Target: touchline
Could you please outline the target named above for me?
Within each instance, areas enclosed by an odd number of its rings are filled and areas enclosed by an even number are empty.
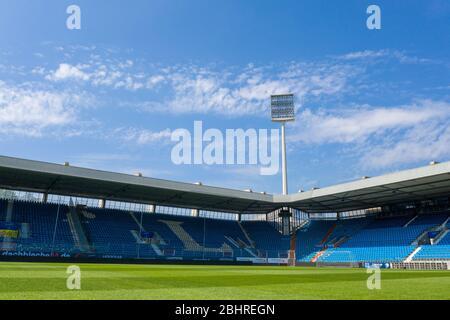
[[[270,129],[270,135],[268,129],[225,129],[225,136],[222,131],[214,128],[210,128],[204,131],[202,121],[194,121],[193,129],[193,133],[187,129],[180,128],[171,132],[171,141],[178,143],[172,148],[171,155],[171,159],[174,164],[179,165],[206,165],[259,165],[260,175],[276,175],[279,171],[280,143],[280,134],[279,129]]]

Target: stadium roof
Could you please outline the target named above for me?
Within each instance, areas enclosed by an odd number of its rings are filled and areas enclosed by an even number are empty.
[[[450,162],[431,164],[425,167],[402,171],[370,178],[363,178],[360,180],[328,187],[290,195],[281,197],[279,196],[274,196],[274,202],[283,201],[289,202],[290,206],[308,212],[339,212],[378,207],[389,204],[430,199],[445,196],[450,197]]]
[[[124,174],[82,168],[0,156],[0,188],[5,188],[62,195],[104,199],[118,201],[146,203],[189,208],[195,208],[214,211],[235,212],[246,212],[265,213],[273,209],[272,196],[263,194],[185,183],[164,180]]]
[[[226,212],[249,214],[266,213],[284,206],[292,207],[308,212],[339,212],[376,207],[397,202],[421,200],[450,195],[450,162],[435,164],[424,167],[361,180],[290,195],[272,195],[178,182],[82,168],[0,156],[0,188],[49,193],[62,195],[104,199],[118,201],[134,202]]]

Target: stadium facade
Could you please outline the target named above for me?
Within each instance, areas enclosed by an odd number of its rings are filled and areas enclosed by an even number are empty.
[[[427,166],[376,177],[365,177],[357,181],[288,195],[275,195],[190,184],[88,169],[7,157],[0,157],[0,243],[0,258],[5,259],[102,259],[106,261],[183,261],[270,264],[296,264],[365,266],[375,264],[392,267],[433,268],[448,268],[450,257],[450,163],[432,163]]]

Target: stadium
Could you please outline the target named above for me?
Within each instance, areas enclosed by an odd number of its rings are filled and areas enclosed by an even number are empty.
[[[308,298],[355,299],[448,299],[450,255],[450,162],[442,163],[433,162],[424,167],[375,177],[365,177],[357,181],[288,195],[274,195],[169,181],[82,168],[0,156],[0,186],[3,191],[0,203],[1,263],[2,288],[0,297],[4,299],[85,299],[131,298],[138,299],[296,299]],[[74,263],[86,271],[85,291],[69,292],[65,287],[66,267]],[[384,290],[377,292],[367,289],[365,268],[383,268]]]
[[[4,310],[35,313],[43,305],[43,315],[56,314],[55,310],[33,300],[129,300],[146,300],[133,306],[94,308],[103,319],[106,311],[126,310],[126,316],[153,317],[161,310],[167,320],[243,315],[280,319],[308,314],[335,317],[338,312],[363,317],[375,310],[385,317],[392,314],[384,308],[369,307],[359,314],[354,308],[324,307],[322,300],[389,300],[450,300],[450,0],[397,1],[309,1],[305,0],[261,1],[76,0],[0,0],[0,303],[7,299]],[[60,315],[91,314],[85,308],[69,306]],[[418,309],[415,305],[396,309],[403,316]]]

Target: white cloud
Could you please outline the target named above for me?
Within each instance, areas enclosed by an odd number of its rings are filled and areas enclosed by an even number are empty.
[[[155,75],[150,77],[149,77],[147,81],[147,88],[153,88],[157,85],[165,80],[164,76],[160,75]]]
[[[448,119],[445,123],[438,122],[428,123],[422,126],[415,127],[399,140],[391,141],[374,146],[364,154],[361,160],[362,166],[368,168],[387,168],[404,164],[420,162],[426,163],[430,161],[448,159],[450,156],[450,122]]]
[[[83,71],[82,68],[83,67],[70,65],[70,64],[63,63],[59,65],[58,69],[51,73],[45,77],[49,80],[55,81],[68,80],[80,80],[85,81],[89,80],[90,76],[90,75]]]
[[[139,90],[146,91],[147,100],[138,102],[137,105],[145,105],[145,110],[155,112],[168,112],[176,114],[191,113],[203,114],[208,113],[237,116],[246,115],[266,115],[268,111],[267,99],[271,94],[293,92],[301,101],[306,97],[319,97],[339,94],[347,89],[348,80],[361,71],[342,62],[290,63],[283,65],[275,65],[257,66],[250,64],[243,67],[226,67],[222,68],[215,66],[181,65],[160,67],[137,64],[130,60],[120,60],[91,54],[89,60],[85,63],[72,64],[62,63],[54,70],[48,70],[41,68],[35,68],[35,74],[41,74],[46,73],[46,79],[56,82],[74,80],[84,85],[90,85],[94,87],[105,87],[135,91]],[[161,90],[165,96],[154,94]]]
[[[372,135],[382,133],[388,130],[396,130],[418,126],[429,121],[447,117],[450,115],[450,104],[445,102],[432,101],[428,100],[422,100],[410,105],[394,107],[381,107],[375,108],[368,106],[356,107],[342,110],[327,111],[320,111],[314,112],[308,109],[304,110],[299,116],[295,126],[299,131],[290,139],[307,143],[348,143],[361,141],[366,139]]]
[[[98,86],[112,87],[118,89],[122,88],[133,91],[144,88],[146,84],[143,80],[141,74],[135,74],[131,71],[125,71],[133,66],[134,62],[130,60],[114,62],[107,65],[106,62],[98,61],[94,59],[85,64],[72,65],[67,63],[61,63],[56,70],[48,72],[45,78],[52,81],[57,82],[71,80],[85,82],[97,87]],[[42,72],[42,68],[35,68],[35,70]]]
[[[295,133],[289,136],[289,140],[313,145],[323,145],[335,143],[351,146],[348,150],[343,150],[358,158],[362,167],[368,169],[395,167],[402,164],[436,160],[450,156],[450,102],[425,100],[419,100],[412,104],[393,107],[376,107],[364,106],[332,111],[319,111],[303,110],[294,126]]]
[[[119,164],[128,161],[136,160],[136,156],[131,156],[130,154],[108,153],[87,153],[82,155],[73,156],[69,158],[71,164],[76,166],[83,167],[98,168],[106,166],[111,166],[111,164]]]
[[[165,75],[154,79],[147,87],[152,88],[154,83],[162,84],[171,94],[164,100],[145,101],[139,103],[142,109],[154,112],[169,112],[177,114],[191,113],[204,114],[208,113],[237,116],[248,115],[266,116],[269,112],[268,99],[270,95],[290,92],[294,93],[300,103],[306,98],[336,95],[346,90],[348,79],[358,74],[360,70],[347,65],[333,64],[300,64],[292,63],[287,65],[277,66],[256,67],[252,65],[247,66],[243,69],[236,68],[220,70],[194,66],[186,67],[172,67],[161,70]]]
[[[282,93],[286,93],[290,92],[290,88],[289,84],[279,80],[267,80],[263,82],[258,82],[257,80],[253,79],[252,83],[237,90],[238,96],[245,100],[267,100],[271,94]]]
[[[429,63],[433,63],[433,60],[425,58],[421,58],[414,56],[410,56],[405,53],[401,51],[394,51],[393,53],[392,51],[392,56],[397,59],[398,59],[399,62],[403,64],[416,64],[423,63],[421,64]]]
[[[77,121],[77,108],[84,98],[80,95],[64,92],[48,91],[40,89],[27,88],[8,85],[0,81],[0,132],[3,134],[16,134],[28,136],[39,136],[43,134],[46,129],[65,126],[73,123]]]
[[[108,67],[104,65],[99,65],[91,74],[92,84],[95,86],[107,86],[118,87],[117,83],[121,82],[122,80],[123,74],[121,71],[113,70],[108,69]]]
[[[421,58],[414,56],[409,55],[403,51],[395,50],[384,49],[376,51],[370,50],[358,51],[349,53],[339,56],[340,59],[347,60],[372,60],[378,58],[391,58],[396,59],[399,63],[404,64],[432,63],[433,60],[425,58]]]
[[[41,66],[36,66],[38,67],[33,68],[31,72],[33,74],[40,75],[42,76],[46,74],[46,70],[45,68]]]
[[[380,50],[376,51],[370,50],[366,50],[362,51],[358,51],[345,54],[341,56],[340,57],[340,58],[348,60],[360,59],[371,58],[376,58],[385,56],[389,54],[389,50]]]
[[[133,144],[144,145],[159,143],[164,142],[169,142],[172,133],[170,129],[166,129],[161,131],[153,131],[145,129],[141,129],[129,128],[127,129],[121,128],[115,130],[115,136],[119,136],[123,141],[128,142],[132,142]]]

